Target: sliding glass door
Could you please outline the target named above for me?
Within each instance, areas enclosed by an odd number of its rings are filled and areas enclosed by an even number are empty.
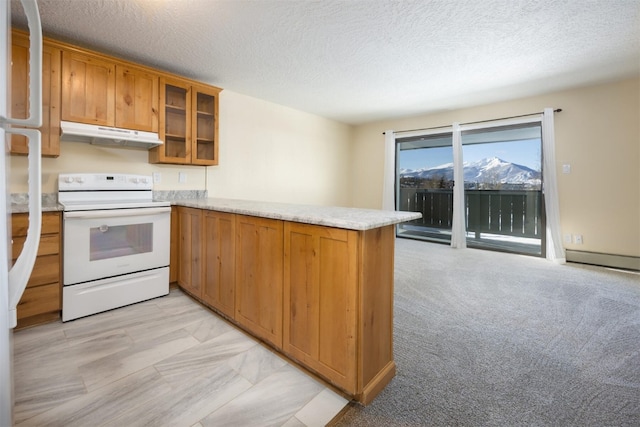
[[[399,225],[397,229],[398,236],[450,243],[454,213],[453,194],[454,178],[454,168],[461,168],[464,179],[464,211],[461,218],[465,225],[467,246],[544,256],[544,212],[542,200],[542,146],[540,121],[507,126],[466,128],[461,134],[463,163],[454,165],[453,154],[453,135],[451,131],[396,139],[396,203],[399,210],[417,211],[423,214],[421,219]]]
[[[397,234],[401,236],[445,242],[451,242],[451,230],[453,215],[453,164],[452,133],[426,135],[409,138],[397,138],[396,143],[398,170],[396,175],[397,205],[399,210],[416,211],[424,214],[421,219],[399,225]]]
[[[527,124],[463,131],[461,139],[463,148],[464,168],[465,220],[467,235],[467,246],[544,256],[544,219],[542,201],[542,144],[540,123],[527,123]]]

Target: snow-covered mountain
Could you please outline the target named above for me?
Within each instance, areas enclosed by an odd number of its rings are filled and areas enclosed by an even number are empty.
[[[540,172],[536,171],[525,166],[505,161],[496,157],[491,158],[487,158],[474,162],[464,162],[463,167],[464,179],[465,183],[480,183],[523,184],[539,186],[541,182]],[[420,169],[416,170],[406,169],[401,169],[400,174],[401,178],[438,179],[444,178],[447,181],[453,180],[453,164],[449,163],[430,168]]]

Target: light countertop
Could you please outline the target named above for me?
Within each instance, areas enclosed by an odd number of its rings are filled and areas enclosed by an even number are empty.
[[[11,206],[11,213],[28,213],[28,196],[23,193],[15,193],[10,196]],[[44,192],[41,202],[41,208],[42,212],[49,212],[62,211],[63,209],[62,205],[58,204],[57,199],[57,195],[54,193],[50,193],[46,194]]]
[[[356,230],[367,230],[400,223],[420,218],[422,214],[415,212],[385,211],[380,210],[309,205],[217,198],[208,198],[204,199],[185,199],[172,201],[174,205],[268,218],[310,224]]]
[[[421,214],[417,212],[391,211],[342,207],[309,205],[219,198],[188,198],[178,197],[172,194],[166,194],[161,199],[170,201],[172,205],[181,206],[261,217],[303,223],[355,230],[367,230],[400,223],[421,218]],[[43,195],[42,206],[42,212],[63,211],[62,206],[58,202],[55,194]],[[27,196],[14,194],[12,198],[11,209],[12,213],[19,213],[28,212]]]

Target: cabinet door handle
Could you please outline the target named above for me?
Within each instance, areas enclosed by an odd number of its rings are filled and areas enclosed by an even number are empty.
[[[21,298],[31,274],[37,254],[40,240],[42,218],[41,207],[41,135],[39,131],[34,129],[16,129],[12,128],[6,131],[27,136],[29,140],[28,169],[29,203],[29,222],[26,239],[22,250],[15,263],[9,272],[9,318],[11,329],[17,325],[17,315],[16,308]]]
[[[170,207],[160,207],[156,208],[143,208],[121,209],[104,210],[84,211],[70,211],[64,213],[64,219],[86,219],[109,218],[121,218],[137,216],[144,216],[160,214],[168,214],[172,211]]]

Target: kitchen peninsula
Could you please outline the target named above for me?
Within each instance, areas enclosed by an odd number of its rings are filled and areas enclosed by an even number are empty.
[[[367,405],[395,375],[393,355],[393,297],[395,224],[420,218],[418,213],[208,198],[210,199],[175,200],[172,224],[172,267],[177,273],[177,284],[193,297],[360,403]]]

